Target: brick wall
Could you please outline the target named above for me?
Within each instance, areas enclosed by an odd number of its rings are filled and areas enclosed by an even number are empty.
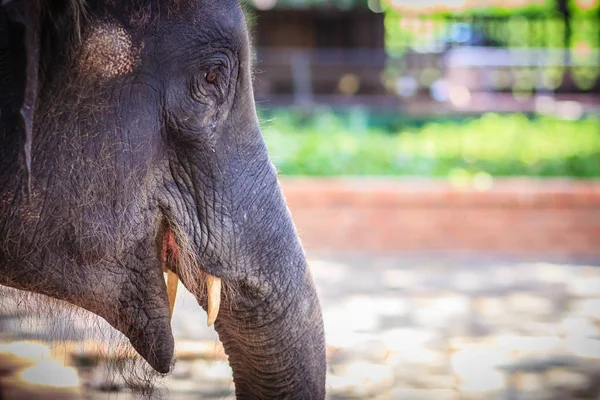
[[[308,251],[481,251],[486,252],[551,255],[600,258],[600,181],[529,180],[525,179],[497,180],[489,191],[455,188],[444,182],[391,179],[325,179],[283,178],[281,183],[296,225]]]

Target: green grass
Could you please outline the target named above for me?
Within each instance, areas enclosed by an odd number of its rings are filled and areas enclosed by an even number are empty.
[[[333,176],[354,175],[448,177],[475,176],[518,176],[594,178],[600,177],[600,118],[592,117],[576,121],[560,120],[547,117],[530,118],[520,114],[507,115],[487,114],[480,118],[461,121],[436,121],[392,130],[370,126],[364,116],[341,117],[325,112],[305,119],[292,111],[277,111],[263,121],[263,132],[272,159],[282,175]]]

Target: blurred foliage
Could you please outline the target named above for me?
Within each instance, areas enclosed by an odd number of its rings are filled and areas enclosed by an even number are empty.
[[[446,12],[441,12],[437,14],[441,15],[502,16],[512,15],[531,16],[550,15],[556,13],[558,0],[526,1],[505,0],[504,2],[497,1],[494,3],[500,3],[504,6],[473,7],[462,11],[452,13]],[[326,7],[342,9],[361,8],[367,7],[373,10],[379,10],[385,8],[390,8],[390,4],[395,2],[392,0],[271,0],[263,3],[271,5],[278,8],[303,8]],[[595,14],[600,7],[600,3],[593,0],[567,0],[568,6],[571,12],[581,14]],[[245,0],[249,5],[260,8],[261,0]],[[421,8],[418,1],[414,1],[415,10]],[[442,7],[446,2],[443,0],[438,0]]]
[[[571,13],[579,15],[598,15],[600,8],[600,1],[596,0],[568,0],[568,6]]]
[[[497,46],[513,48],[565,48],[565,20],[554,12],[545,17],[537,15],[534,19],[520,13],[503,16],[493,13],[489,15],[499,17],[482,19],[473,15],[456,14],[446,15],[434,15],[426,17],[404,16],[392,9],[387,8],[385,15],[386,46],[392,55],[401,55],[420,41],[440,41],[450,43],[456,40],[456,31],[458,27],[464,26],[464,32],[461,36],[467,36],[466,42],[471,41],[478,36],[484,36],[479,40],[486,40]],[[598,15],[584,14],[572,14],[571,19],[571,40],[567,47],[574,48],[579,48],[599,49],[600,27]]]
[[[385,3],[385,45],[388,53],[392,58],[401,59],[408,51],[425,52],[441,52],[455,44],[472,46],[491,45],[495,47],[559,49],[568,48],[574,60],[587,66],[579,66],[568,70],[579,90],[589,90],[594,87],[600,74],[596,59],[600,45],[600,0],[569,0],[568,5],[571,14],[568,19],[571,28],[570,35],[567,35],[567,19],[559,12],[558,1],[548,0],[541,4],[529,4],[524,6],[511,8],[493,7],[470,9],[456,13],[439,12],[424,16],[405,14]],[[552,75],[553,89],[561,84],[565,71],[563,56],[559,51],[549,55],[555,65],[548,73]],[[391,82],[406,73],[397,63],[391,63],[386,70],[386,79]]]
[[[517,176],[561,177],[600,177],[600,119],[596,117],[573,121],[544,117],[530,118],[521,114],[506,115],[486,114],[479,118],[464,120],[443,120],[419,123],[414,121],[395,131],[384,126],[371,124],[365,114],[358,112],[345,117],[326,111],[309,116],[289,110],[263,112],[263,132],[272,160],[283,175],[331,176],[348,175],[394,175],[438,177],[453,179],[468,179],[474,177]]]
[[[365,7],[369,5],[369,0],[277,0],[273,3],[275,7],[284,8],[302,8],[325,7],[331,7],[341,9],[350,9],[356,7]],[[261,1],[253,1],[249,0],[250,4],[257,6]]]
[[[541,4],[534,2],[520,6],[503,6],[505,7],[496,6],[476,8],[470,8],[463,11],[455,12],[442,12],[436,14],[441,15],[446,17],[451,16],[460,16],[465,17],[469,16],[474,17],[514,16],[529,17],[550,16],[556,13],[556,0],[546,0]],[[510,3],[510,1],[505,1],[505,3]]]
[[[496,7],[474,8],[458,12],[438,12],[428,16],[406,15],[384,2],[383,7],[386,19],[386,32],[388,40],[397,41],[402,40],[393,36],[404,36],[407,40],[416,35],[427,35],[438,34],[444,31],[442,24],[454,21],[472,24],[477,28],[483,17],[491,22],[481,26],[487,36],[498,44],[510,47],[564,47],[564,24],[563,15],[559,12],[558,1],[554,0],[546,0],[543,4],[533,3],[518,7]],[[571,14],[571,23],[573,31],[573,40],[570,46],[574,46],[584,40],[593,48],[597,48],[600,35],[598,23],[599,18],[600,0],[568,0],[568,7]],[[419,32],[414,30],[406,29],[401,22],[403,18],[427,20],[431,20],[437,25],[437,29],[423,29]]]

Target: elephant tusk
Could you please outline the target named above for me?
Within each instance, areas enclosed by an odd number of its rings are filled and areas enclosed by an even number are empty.
[[[220,306],[221,296],[221,278],[216,277],[207,274],[206,281],[208,293],[208,311],[207,309],[208,317],[207,326],[211,326],[215,321],[218,315]]]
[[[169,270],[167,272],[167,290],[168,298],[170,309],[170,317],[172,318],[175,302],[178,285],[178,276],[173,271]]]

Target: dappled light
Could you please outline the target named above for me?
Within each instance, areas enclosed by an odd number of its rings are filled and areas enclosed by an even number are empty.
[[[38,363],[30,367],[23,370],[17,377],[23,381],[35,385],[54,387],[58,388],[62,387],[67,388],[75,388],[79,386],[79,380],[75,369],[71,368],[67,368],[61,365],[57,362],[53,360],[43,360]]]
[[[594,280],[600,277],[600,268],[589,271],[591,267],[563,264],[483,262],[467,258],[402,258],[361,256],[357,257],[325,258],[337,266],[342,259],[347,264],[347,290],[332,290],[336,281],[319,273],[327,270],[327,261],[316,262],[313,266],[325,308],[325,321],[330,357],[332,392],[342,394],[358,393],[361,398],[398,398],[399,393],[422,394],[433,397],[445,389],[450,399],[468,396],[484,398],[510,392],[551,394],[554,389],[595,392],[596,369],[600,364],[599,344],[600,320],[588,315],[600,294],[600,286],[590,285],[587,293],[581,286],[587,279]],[[365,265],[370,275],[369,289],[357,282],[363,279]],[[395,377],[395,384],[386,378],[391,372]],[[359,286],[363,297],[352,294]],[[344,314],[353,312],[359,316],[352,319]],[[380,397],[374,395],[378,385]],[[368,312],[369,318],[360,316]]]
[[[598,314],[600,298],[600,268],[584,265],[554,263],[481,261],[468,257],[419,257],[359,255],[353,256],[321,256],[311,260],[311,268],[322,300],[330,371],[327,378],[329,395],[333,399],[354,396],[361,398],[396,399],[400,395],[455,399],[465,395],[485,398],[512,391],[523,393],[549,393],[594,392],[600,366],[600,318]],[[172,376],[163,382],[172,395],[190,395],[200,393],[230,395],[233,387],[227,359],[212,330],[206,327],[202,313],[191,294],[183,289],[177,299],[174,315],[177,362]],[[27,360],[14,376],[16,380],[54,389],[77,390],[82,387],[76,370],[86,378],[86,385],[94,384],[88,369],[104,366],[84,363],[86,354],[93,355],[93,349],[64,351],[65,342],[33,342],[17,341],[2,345],[0,350],[2,365],[6,365],[7,355]],[[64,363],[68,359],[77,360],[75,370]],[[55,358],[57,354],[68,354],[66,359]],[[53,374],[42,373],[49,367]]]

